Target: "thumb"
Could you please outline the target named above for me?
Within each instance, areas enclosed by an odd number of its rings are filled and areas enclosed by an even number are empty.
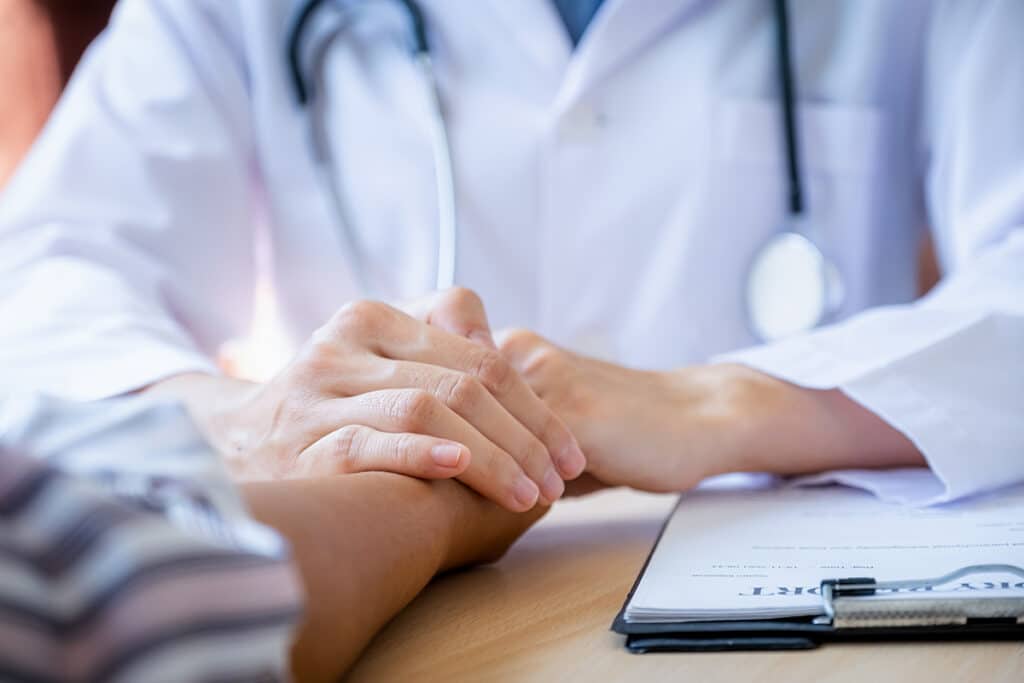
[[[497,350],[481,298],[474,291],[460,287],[456,287],[446,290],[435,292],[400,307],[403,311],[416,318],[452,334],[468,338],[489,348]]]

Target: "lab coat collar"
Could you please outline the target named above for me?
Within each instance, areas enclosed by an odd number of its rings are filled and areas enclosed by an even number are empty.
[[[589,89],[626,62],[652,46],[681,22],[685,15],[698,10],[708,0],[606,0],[577,47],[559,95],[556,109],[568,108]]]
[[[683,17],[687,10],[695,10],[708,0],[605,0],[575,51],[560,17],[550,0],[489,0],[489,4],[500,17],[521,50],[550,78],[561,82],[554,109],[560,110],[570,107],[584,92],[625,62],[653,44],[672,29]]]

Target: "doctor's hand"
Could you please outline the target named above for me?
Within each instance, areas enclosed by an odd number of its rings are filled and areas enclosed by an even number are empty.
[[[497,334],[500,351],[543,399],[566,423],[580,441],[587,458],[587,475],[579,479],[581,485],[627,486],[659,493],[690,489],[706,477],[732,472],[769,472],[781,475],[802,474],[841,468],[873,468],[923,465],[922,455],[905,436],[837,390],[813,390],[797,386],[739,364],[698,365],[665,372],[635,370],[574,354],[524,329]]]
[[[564,493],[564,481],[578,476],[586,463],[579,446],[562,421],[542,403],[507,361],[495,350],[480,300],[467,290],[455,289],[410,307],[417,317],[384,303],[361,301],[346,305],[315,333],[288,366],[264,384],[198,374],[180,375],[154,385],[148,392],[170,394],[183,398],[210,441],[225,457],[234,474],[245,480],[317,476],[372,471],[386,471],[432,479],[455,477],[484,496],[515,512],[531,509],[537,502],[551,503]]]

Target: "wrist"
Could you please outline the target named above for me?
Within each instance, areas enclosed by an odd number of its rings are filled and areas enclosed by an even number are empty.
[[[453,480],[438,480],[430,483],[433,494],[432,500],[434,513],[441,523],[436,537],[436,572],[454,569],[469,563],[471,556],[471,540],[475,535],[475,527],[480,512],[474,509],[477,505],[474,493],[464,486]]]
[[[455,480],[438,480],[430,483],[434,490],[436,503],[442,507],[439,518],[443,520],[443,529],[438,533],[439,545],[438,571],[445,571],[475,564],[496,562],[522,533],[545,514],[549,508],[539,505],[526,512],[520,513],[510,512],[485,499]]]
[[[727,473],[769,471],[767,463],[772,457],[766,437],[775,431],[773,427],[779,415],[785,413],[786,387],[790,385],[744,365],[723,363],[692,366],[669,373],[676,387],[673,407],[676,417],[673,421],[674,444],[684,444],[685,452],[679,457],[692,458],[691,453],[702,454],[692,463],[698,480]]]
[[[408,524],[422,527],[420,550],[433,576],[446,569],[457,551],[456,547],[460,517],[456,508],[460,489],[469,490],[451,480],[422,480],[398,474],[386,473],[366,473],[342,476],[373,477],[390,480],[395,494],[395,509],[405,511],[410,515]]]
[[[246,463],[251,460],[246,457],[260,437],[256,432],[264,430],[271,416],[247,416],[252,410],[260,385],[238,379],[201,373],[187,373],[170,377],[153,384],[143,391],[146,395],[165,396],[175,398],[184,404],[196,425],[213,448],[224,457],[233,474],[245,478],[252,478]]]

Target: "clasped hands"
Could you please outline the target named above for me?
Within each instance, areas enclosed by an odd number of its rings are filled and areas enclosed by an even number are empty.
[[[507,509],[520,512],[558,500],[568,482],[588,473],[576,486],[626,485],[649,490],[680,490],[691,487],[715,468],[706,456],[717,436],[705,432],[725,408],[711,369],[686,375],[637,371],[572,354],[525,330],[500,333],[495,344],[481,300],[468,289],[455,288],[400,307],[365,300],[345,305],[309,339],[289,365],[265,384],[241,383],[228,401],[222,391],[207,418],[207,433],[241,479],[267,479],[383,470],[428,479],[454,478]],[[685,444],[678,441],[680,420],[691,423]],[[743,371],[726,368],[728,377]]]
[[[264,384],[240,382],[226,395],[222,381],[202,420],[207,435],[241,479],[272,479],[381,471],[429,479],[455,479],[514,513],[549,504],[563,495],[567,484],[585,474],[569,490],[622,485],[650,491],[677,491],[691,488],[706,476],[733,471],[766,471],[788,474],[846,465],[873,466],[920,461],[920,455],[899,434],[839,392],[806,390],[737,364],[700,365],[664,372],[636,370],[577,355],[522,329],[492,335],[481,300],[469,290],[455,288],[399,308],[367,300],[346,305],[316,331],[288,366]]]

